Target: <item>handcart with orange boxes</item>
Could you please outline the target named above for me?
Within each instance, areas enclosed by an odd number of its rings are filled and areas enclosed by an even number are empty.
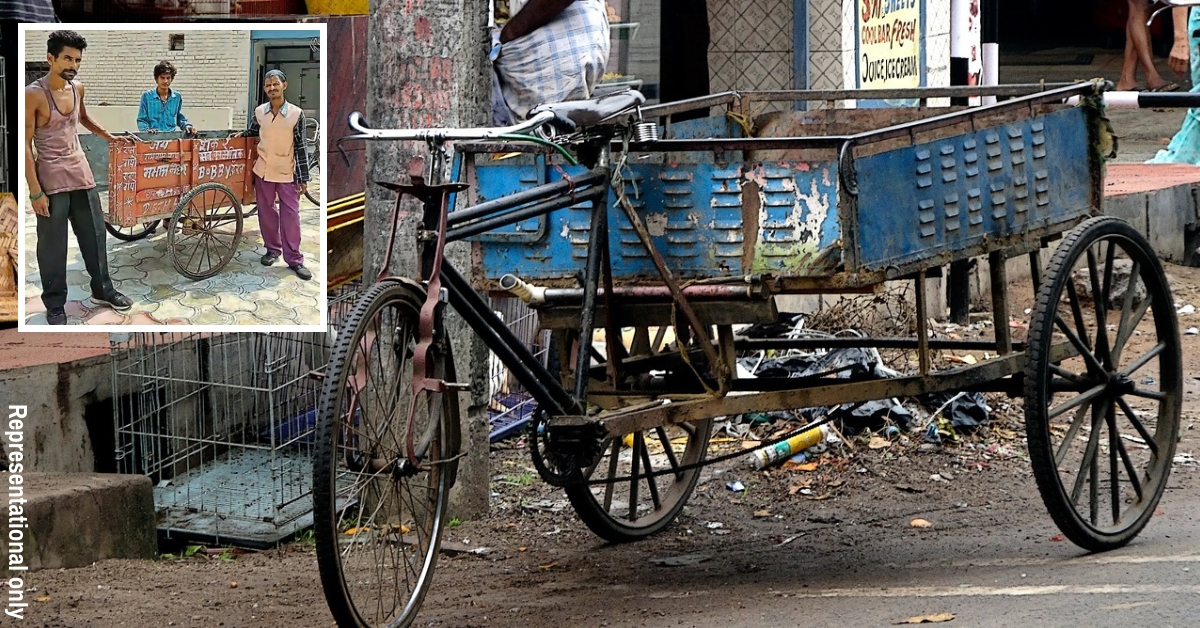
[[[253,204],[255,194],[251,172],[258,139],[244,137],[184,138],[115,143],[109,145],[107,222],[109,232],[119,239],[129,241],[141,239],[149,235],[161,221],[167,227],[167,251],[173,265],[183,275],[196,281],[215,275],[233,259],[241,237],[244,217],[243,206]]]

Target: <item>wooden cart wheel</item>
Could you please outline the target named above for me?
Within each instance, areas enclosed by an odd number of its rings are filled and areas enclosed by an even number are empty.
[[[128,227],[123,227],[106,222],[105,227],[109,234],[118,239],[124,241],[134,241],[142,239],[150,235],[159,224],[161,220],[155,220]]]
[[[1040,288],[1028,339],[1028,357],[1025,374],[1026,428],[1032,467],[1042,498],[1060,530],[1076,544],[1090,551],[1110,550],[1128,543],[1146,526],[1167,484],[1179,428],[1182,393],[1181,347],[1171,294],[1161,264],[1145,238],[1124,221],[1110,217],[1092,218],[1072,230],[1058,246]],[[1063,359],[1061,349],[1070,349]]]
[[[343,323],[325,373],[319,405],[313,480],[314,534],[321,582],[331,612],[340,627],[408,627],[413,621],[430,584],[439,550],[449,490],[454,483],[459,445],[459,407],[457,393],[422,392],[412,434],[418,465],[410,464],[405,431],[412,397],[413,355],[425,293],[420,288],[396,281],[377,282],[360,297]],[[428,366],[440,379],[456,380],[448,342],[443,337],[435,343],[435,355]]]
[[[220,183],[211,182],[195,187],[182,197],[170,221],[168,231],[168,250],[175,268],[189,279],[198,280],[213,276],[228,264],[235,256],[243,225],[242,205],[231,189]]]
[[[601,457],[582,473],[588,484],[568,484],[564,488],[570,502],[582,521],[597,535],[611,542],[631,542],[656,534],[673,522],[688,500],[698,480],[701,469],[696,467],[674,472],[669,472],[704,460],[709,444],[712,420],[705,420],[636,432],[620,439],[608,438],[601,443]]]

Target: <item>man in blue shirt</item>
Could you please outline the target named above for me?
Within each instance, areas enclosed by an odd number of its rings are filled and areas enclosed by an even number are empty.
[[[182,112],[182,95],[170,87],[176,74],[176,69],[170,61],[162,60],[154,68],[154,75],[157,87],[142,93],[137,121],[140,132],[152,132],[184,130],[190,135],[195,135],[195,128],[188,121]]]

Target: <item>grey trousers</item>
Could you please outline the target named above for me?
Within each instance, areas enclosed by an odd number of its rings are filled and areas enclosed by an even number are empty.
[[[65,307],[67,293],[66,267],[68,238],[67,227],[69,222],[74,233],[87,271],[91,278],[90,287],[93,295],[103,297],[115,292],[108,272],[105,223],[98,193],[94,188],[49,195],[49,217],[37,216],[37,257],[43,290],[41,297],[46,309]]]

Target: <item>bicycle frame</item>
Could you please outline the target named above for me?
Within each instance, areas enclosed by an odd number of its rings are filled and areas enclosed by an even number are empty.
[[[590,352],[579,351],[573,391],[568,391],[556,376],[547,370],[472,288],[468,280],[443,255],[445,245],[581,203],[591,203],[590,241],[603,244],[589,249],[584,278],[584,305],[579,337],[590,338],[595,325],[594,312],[603,263],[607,257],[607,202],[610,186],[610,170],[602,159],[601,164],[579,177],[542,185],[502,198],[484,202],[459,211],[452,211],[456,193],[466,187],[458,183],[427,184],[424,177],[414,177],[409,185],[387,186],[400,192],[394,210],[388,248],[378,280],[386,280],[397,224],[396,216],[404,194],[410,194],[423,202],[421,227],[418,232],[418,276],[429,286],[428,303],[439,302],[443,283],[448,302],[508,368],[544,410],[555,416],[582,414]],[[431,142],[426,173],[433,181],[444,180],[447,164],[455,162],[461,155],[439,142]],[[417,379],[421,377],[419,360],[414,360]],[[422,308],[423,328],[427,311]],[[422,343],[430,341],[422,331]]]

